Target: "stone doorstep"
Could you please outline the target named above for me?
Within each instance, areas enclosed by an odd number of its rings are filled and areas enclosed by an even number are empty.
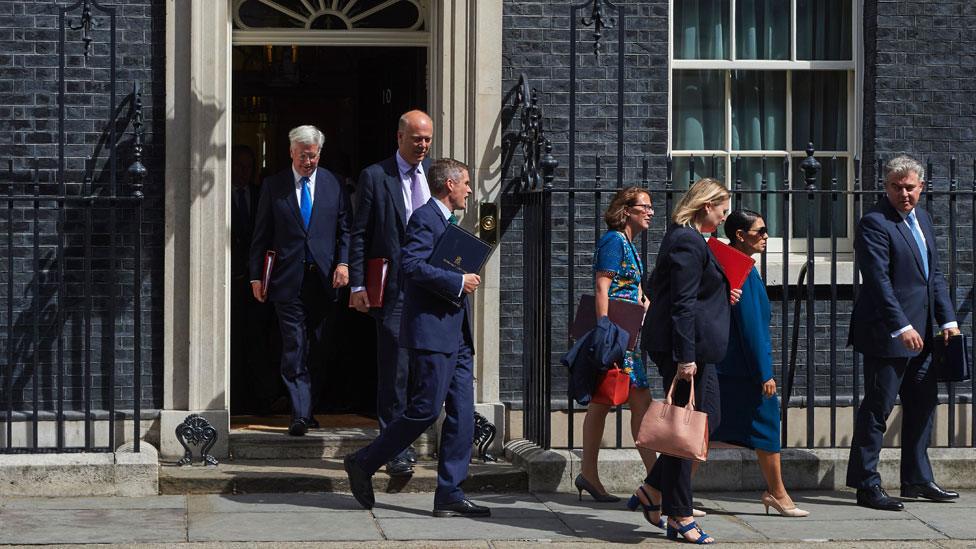
[[[237,493],[350,492],[348,481],[341,459],[309,459],[287,460],[237,460],[222,462],[218,467],[205,467],[196,463],[192,466],[181,467],[171,463],[160,464],[159,479],[159,493],[165,495],[188,494],[228,494]],[[468,479],[462,485],[467,492],[524,492],[528,490],[528,478],[526,473],[507,462],[484,463],[474,458],[471,463]],[[373,477],[374,490],[378,492],[434,492],[436,488],[436,461],[422,461],[415,465],[415,474],[409,479],[390,478],[382,469]]]
[[[505,447],[505,458],[527,473],[529,492],[576,492],[573,482],[581,467],[581,450],[544,450],[526,439],[508,441]],[[845,482],[849,450],[845,448],[796,449],[791,447],[782,452],[782,468],[785,484],[791,490],[847,490]],[[708,461],[698,468],[694,481],[696,489],[711,491],[749,491],[766,489],[753,450],[737,448],[716,448],[709,452]],[[599,456],[600,480],[609,491],[620,494],[631,493],[646,473],[636,449],[601,449]],[[963,489],[976,487],[976,448],[930,448],[929,455],[937,482],[948,488]],[[896,493],[899,488],[900,449],[884,448],[881,453],[879,470],[885,488]]]
[[[155,447],[143,440],[139,453],[133,453],[131,443],[122,446],[114,453],[17,454],[0,455],[0,497],[29,496],[46,497],[123,496],[149,496],[158,494],[159,457]]]
[[[369,428],[327,428],[310,430],[305,436],[298,437],[288,436],[285,429],[234,429],[229,434],[229,450],[233,460],[312,460],[341,458],[369,444],[378,436],[378,430]],[[432,430],[428,430],[413,445],[420,456],[432,456],[437,438]]]

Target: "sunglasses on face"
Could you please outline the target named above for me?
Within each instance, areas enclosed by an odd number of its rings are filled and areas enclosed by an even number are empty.
[[[768,230],[766,226],[764,226],[757,229],[750,229],[745,231],[745,232],[750,233],[754,232],[755,233],[759,236],[764,236],[768,235]]]
[[[639,208],[645,211],[645,212],[649,212],[653,211],[653,207],[652,204],[629,204],[628,207],[633,208]]]

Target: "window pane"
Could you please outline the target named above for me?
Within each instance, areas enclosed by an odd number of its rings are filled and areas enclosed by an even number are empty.
[[[786,0],[736,0],[736,59],[760,59],[783,60],[790,58],[790,2]]]
[[[732,71],[732,150],[786,150],[786,73],[782,71]]]
[[[674,3],[674,59],[729,59],[729,46],[728,42],[729,26],[729,0],[679,0]]]
[[[833,221],[835,235],[839,238],[847,237],[847,203],[846,196],[838,191],[836,200],[831,208],[832,199],[830,195],[817,195],[811,202],[807,194],[795,194],[791,197],[792,229],[794,238],[805,238],[807,234],[808,215],[812,213],[814,224],[814,236],[818,238],[829,238],[829,222]],[[827,190],[831,188],[831,158],[816,157],[821,166],[818,184],[819,189]],[[805,157],[793,157],[793,189],[806,189],[805,175],[800,166]],[[837,184],[836,189],[841,190],[847,189],[847,160],[839,157],[836,161]]]
[[[711,150],[724,148],[724,80],[722,71],[674,71],[673,86],[673,149],[690,150]]]
[[[738,178],[741,182],[741,190],[763,190],[762,182],[765,173],[765,189],[770,192],[765,195],[765,208],[761,193],[734,193],[733,200],[733,207],[737,209],[749,209],[763,214],[771,237],[782,237],[782,195],[771,193],[783,189],[784,157],[767,157],[764,162],[762,158],[744,157],[739,160],[739,173]],[[735,168],[733,163],[733,177],[735,177]],[[733,188],[736,181],[732,181]]]
[[[672,170],[673,188],[677,190],[685,190],[689,188],[690,184],[701,178],[710,177],[725,182],[725,156],[697,157],[685,157],[673,157]],[[679,199],[681,195],[674,195],[674,203]],[[693,160],[694,170],[690,165]]]
[[[793,150],[805,150],[808,143],[813,143],[815,150],[847,150],[847,71],[805,71],[792,73],[793,115]]]
[[[852,32],[852,0],[797,0],[797,58],[801,60],[852,60],[851,38]]]

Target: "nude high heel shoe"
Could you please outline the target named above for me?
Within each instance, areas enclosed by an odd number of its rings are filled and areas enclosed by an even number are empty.
[[[809,512],[798,508],[790,500],[788,504],[782,503],[771,495],[768,491],[763,493],[761,501],[765,508],[766,514],[769,515],[769,508],[772,507],[778,511],[781,516],[790,517],[805,517],[809,515]]]

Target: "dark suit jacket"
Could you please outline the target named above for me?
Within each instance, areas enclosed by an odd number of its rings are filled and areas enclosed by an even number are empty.
[[[657,257],[654,271],[651,276],[651,305],[645,319],[641,334],[642,348],[652,355],[669,354],[674,362],[717,363],[724,358],[728,343],[730,312],[730,286],[721,268],[699,232],[693,228],[671,224],[663,239]]]
[[[435,203],[436,197],[414,212],[407,227],[405,244],[402,254],[402,271],[404,290],[404,298],[400,331],[400,347],[447,353],[452,353],[458,350],[458,335],[463,335],[470,346],[473,342],[469,306],[467,295],[462,295],[461,306],[456,305],[443,296],[454,297],[462,287],[463,276],[459,273],[431,265],[428,261],[438,240],[445,231],[448,223]]]
[[[246,188],[246,192],[249,199],[249,207],[246,212],[239,208],[237,200],[237,188],[232,187],[231,194],[231,251],[232,261],[231,272],[233,277],[250,277],[250,249],[253,232],[254,221],[259,199],[260,187],[248,184]]]
[[[937,243],[930,215],[916,206],[914,210],[925,239],[928,257],[929,277],[925,278],[920,251],[912,233],[900,214],[884,197],[878,204],[859,221],[855,241],[858,265],[863,282],[852,312],[849,339],[855,350],[869,356],[886,357],[910,357],[918,354],[905,348],[898,338],[891,338],[892,333],[910,324],[926,340],[931,337],[933,324],[939,326],[956,320],[946,282],[939,268],[939,257]]]
[[[312,212],[308,230],[304,227],[295,188],[293,171],[289,168],[264,180],[258,203],[250,256],[251,280],[260,280],[265,251],[271,249],[278,252],[268,291],[269,301],[283,301],[298,298],[304,274],[305,246],[306,240],[325,289],[332,292],[331,273],[337,263],[348,263],[349,229],[346,196],[335,176],[323,168],[317,168]]]
[[[358,185],[356,214],[350,237],[349,269],[350,269],[350,287],[365,286],[365,274],[366,260],[374,258],[386,258],[390,261],[384,293],[384,305],[380,312],[388,311],[395,303],[400,290],[401,250],[403,246],[406,232],[406,212],[398,166],[394,155],[378,163],[370,165],[361,172]],[[421,162],[426,174],[431,163],[428,158]]]

